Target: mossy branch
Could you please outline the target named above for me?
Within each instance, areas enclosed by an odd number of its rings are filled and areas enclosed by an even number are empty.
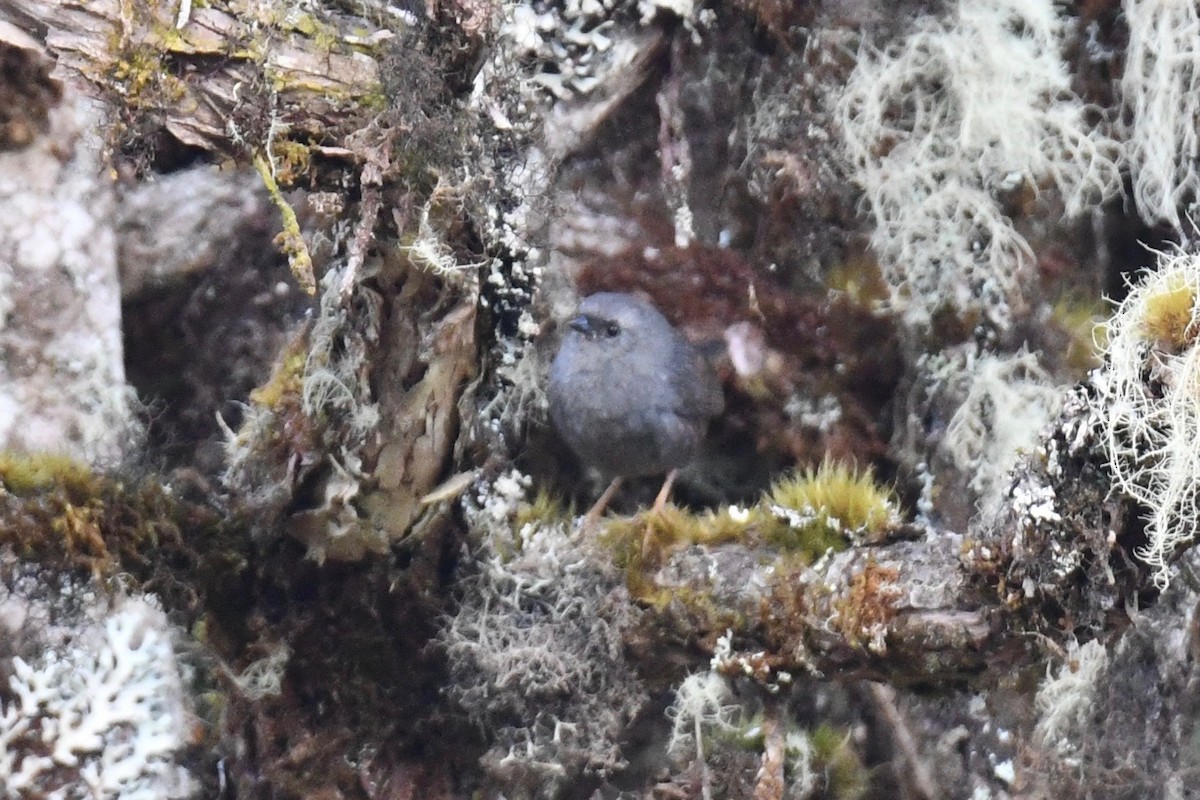
[[[938,530],[892,529],[889,542],[877,537],[865,545],[832,548],[816,560],[810,552],[787,550],[780,542],[752,531],[742,536],[671,535],[685,528],[671,516],[642,515],[619,529],[618,542],[624,542],[630,593],[653,611],[632,644],[643,660],[665,663],[662,643],[671,642],[691,653],[696,646],[710,654],[727,634],[761,680],[772,683],[780,672],[877,679],[900,684],[926,684],[1002,675],[1004,666],[1031,662],[1039,656],[1030,641],[1079,642],[1122,629],[1130,621],[1123,611],[1153,590],[1152,571],[1135,557],[1143,540],[1129,502],[1113,495],[1087,395],[1093,388],[1084,384],[1071,394],[1054,430],[1015,471],[999,517],[973,536]],[[695,525],[725,518],[719,514],[689,521]]]

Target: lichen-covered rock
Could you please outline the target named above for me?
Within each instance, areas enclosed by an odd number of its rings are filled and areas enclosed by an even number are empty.
[[[174,652],[174,632],[154,598],[147,596],[119,597],[110,601],[97,586],[64,578],[48,592],[41,578],[29,573],[0,585],[0,630],[18,653],[0,652],[0,674],[8,674],[7,686],[0,689],[0,782],[6,798],[28,800],[55,797],[65,800],[170,800],[192,797],[198,785],[175,758],[190,742],[192,721],[184,671]]]

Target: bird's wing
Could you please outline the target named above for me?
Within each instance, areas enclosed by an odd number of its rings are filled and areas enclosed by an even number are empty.
[[[686,418],[706,421],[720,414],[724,408],[724,399],[721,386],[710,363],[690,342],[680,336],[676,344],[677,356],[673,361],[677,366],[671,380],[680,402],[675,412]]]

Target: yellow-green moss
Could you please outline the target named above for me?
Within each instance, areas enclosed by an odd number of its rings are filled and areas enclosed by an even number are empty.
[[[282,252],[288,256],[291,269],[301,290],[310,295],[315,295],[316,285],[311,257],[302,235],[296,214],[281,192],[268,161],[260,154],[256,154],[253,160],[254,165],[259,174],[270,197],[281,213],[282,229],[275,242]]]
[[[539,489],[532,502],[523,502],[518,506],[514,520],[514,529],[519,536],[522,530],[528,525],[555,525],[568,523],[574,515],[574,509],[564,504],[561,498],[543,489]]]
[[[888,298],[889,290],[876,261],[868,252],[860,252],[851,255],[833,267],[825,276],[824,284],[828,290],[842,295],[855,304],[869,308],[876,303]]]
[[[271,409],[275,409],[287,398],[299,400],[301,394],[307,354],[305,348],[307,340],[303,337],[297,337],[291,341],[274,368],[271,376],[267,382],[251,391],[249,397],[251,401]]]
[[[890,492],[874,483],[870,471],[860,474],[847,466],[824,463],[820,468],[785,477],[775,484],[758,503],[747,508],[729,507],[697,514],[669,505],[658,512],[651,511],[606,521],[599,540],[612,552],[615,562],[626,571],[631,593],[641,601],[654,603],[657,589],[646,576],[665,560],[670,551],[695,544],[712,546],[739,540],[750,546],[760,545],[784,551],[777,556],[796,568],[808,566],[827,552],[844,550],[851,542],[878,541],[900,519]]]
[[[217,525],[216,516],[196,509],[194,513],[175,500],[170,491],[154,480],[143,480],[131,486],[112,477],[96,473],[66,457],[50,455],[19,456],[8,454],[0,455],[0,481],[6,491],[0,492],[0,546],[11,548],[22,560],[39,562],[59,568],[78,568],[101,575],[118,568],[131,573],[149,569],[154,563],[148,555],[166,541],[182,548],[181,526],[197,529]]]
[[[357,102],[360,107],[373,111],[380,112],[388,108],[389,104],[388,98],[384,91],[382,85],[364,93],[357,98]]]
[[[173,53],[182,53],[189,54],[195,51],[196,48],[189,42],[179,29],[172,27],[165,27],[162,31],[157,33],[157,40],[155,43],[163,50]]]
[[[283,137],[278,137],[271,142],[271,151],[273,158],[274,176],[278,184],[282,186],[291,186],[301,179],[308,175],[312,162],[312,152],[309,145]]]
[[[668,505],[661,513],[643,512],[632,517],[624,517],[607,520],[599,534],[599,541],[610,550],[617,566],[625,570],[630,591],[635,598],[642,599],[654,592],[656,587],[646,579],[646,574],[662,561],[664,554],[677,547],[690,543],[697,529],[697,523],[694,515]]]
[[[704,586],[662,586],[652,577],[671,552],[692,545],[716,546],[736,541],[759,550],[773,564],[774,586],[770,602],[762,611],[768,640],[795,641],[806,623],[805,595],[794,588],[805,583],[796,577],[827,552],[844,550],[853,541],[879,540],[900,519],[890,492],[872,482],[869,470],[861,475],[849,467],[824,464],[819,469],[781,479],[758,503],[747,508],[729,507],[697,514],[671,506],[605,522],[598,538],[625,572],[630,595],[644,605],[660,610],[671,607],[673,616],[690,619],[690,630],[718,631],[743,629],[745,609],[736,613],[720,604]],[[869,648],[879,625],[890,619],[892,596],[885,585],[897,576],[871,563],[858,579],[838,613],[838,622],[845,625],[844,636]]]
[[[60,492],[47,492],[44,496],[17,499],[7,498],[0,513],[3,528],[0,532],[0,545],[10,548],[24,561],[45,563],[60,567],[79,568],[97,575],[110,571],[115,561],[103,535],[99,522],[105,510],[101,500],[93,500],[84,504],[73,504]]]
[[[1197,333],[1196,326],[1192,324],[1194,308],[1196,303],[1196,289],[1181,272],[1169,276],[1162,290],[1146,296],[1143,302],[1141,326],[1147,338],[1166,346],[1175,351],[1182,350],[1195,340]]]
[[[88,466],[70,456],[58,454],[17,454],[9,452],[0,452],[0,483],[6,491],[19,496],[26,496],[51,487],[60,487],[74,497],[87,496],[95,491],[96,482]]]
[[[647,511],[633,517],[610,519],[599,534],[599,539],[612,553],[616,564],[625,571],[627,587],[632,597],[644,605],[656,610],[662,610],[670,604],[686,610],[693,621],[693,630],[723,631],[728,628],[740,629],[746,622],[744,616],[717,603],[710,593],[699,587],[679,586],[661,587],[650,576],[672,550],[695,543],[716,544],[740,535],[737,526],[719,522],[712,524],[720,515],[709,513],[698,515],[667,505],[661,512]]]
[[[851,738],[848,732],[823,724],[807,734],[811,747],[812,771],[823,777],[823,796],[843,800],[855,800],[864,796],[868,787],[869,772],[851,745]]]
[[[166,48],[157,42],[133,45],[123,40],[120,35],[114,34],[110,49],[116,58],[107,74],[110,85],[117,89],[125,105],[130,108],[160,108],[178,103],[188,92],[186,84],[169,70],[164,62]]]
[[[1053,302],[1051,309],[1051,318],[1068,336],[1066,359],[1070,366],[1081,373],[1099,365],[1105,330],[1103,323],[1107,316],[1107,308],[1101,299],[1089,297],[1079,292],[1066,292]]]
[[[282,351],[273,369],[271,377],[262,385],[251,391],[249,397],[254,406],[255,413],[248,415],[235,439],[237,447],[253,447],[259,451],[256,457],[261,457],[273,464],[289,463],[294,457],[307,458],[317,449],[317,431],[323,411],[319,408],[311,415],[304,411],[304,382],[309,369],[309,340],[308,329],[296,332]]]
[[[695,544],[712,545],[752,536],[754,528],[765,523],[767,518],[763,509],[756,507],[743,511],[726,507],[714,512],[695,514],[668,504],[660,512],[646,511],[631,517],[616,518],[607,522],[600,538],[614,553],[618,565],[628,567],[633,564],[659,563],[665,554],[680,547]]]
[[[776,482],[767,495],[766,503],[774,513],[775,523],[767,529],[767,540],[782,548],[824,552],[827,548],[844,549],[849,541],[877,541],[899,518],[892,492],[875,483],[870,469],[862,473],[849,466],[826,461],[817,469],[792,474]]]
[[[315,37],[320,29],[329,27],[320,22],[311,14],[301,12],[297,10],[284,18],[279,26],[285,30],[292,30],[308,37]],[[319,41],[323,42],[328,41],[331,37],[324,34]],[[336,35],[331,38],[336,39]]]

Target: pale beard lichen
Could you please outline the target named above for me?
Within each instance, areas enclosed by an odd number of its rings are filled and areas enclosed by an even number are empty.
[[[993,514],[1004,499],[1009,482],[1009,474],[1022,455],[1033,450],[1043,429],[1060,409],[1062,392],[1032,352],[1022,351],[1012,355],[969,355],[963,367],[963,378],[970,382],[965,398],[948,425],[941,446],[964,474],[971,475],[969,486],[977,494],[981,511]]]
[[[1192,225],[1178,214],[1182,205],[1194,211],[1200,184],[1197,159],[1200,154],[1200,50],[1195,46],[1200,33],[1200,13],[1194,3],[1153,0],[1126,0],[1122,4],[1129,35],[1120,87],[1127,122],[1122,131],[1129,162],[1134,197],[1139,214],[1149,223],[1165,222],[1178,231],[1186,231]]]
[[[1196,396],[1200,380],[1200,348],[1196,337],[1200,330],[1200,256],[1180,252],[1159,254],[1158,271],[1143,275],[1109,321],[1106,366],[1095,378],[1100,391],[1093,401],[1115,486],[1147,509],[1147,543],[1138,553],[1155,571],[1155,581],[1162,589],[1168,582],[1168,563],[1177,547],[1193,540],[1200,518],[1200,407]]]
[[[1024,306],[1035,255],[1006,213],[1003,198],[1015,192],[1052,188],[1060,195],[1067,217],[1083,213],[1092,202],[1119,191],[1119,145],[1092,124],[1086,105],[1072,92],[1071,76],[1062,55],[1069,22],[1050,2],[967,0],[945,18],[922,16],[906,38],[879,53],[862,52],[837,108],[845,154],[875,226],[871,241],[895,302],[912,326],[925,327],[938,311],[949,310],[960,316],[980,315],[998,329],[1006,329]]]

